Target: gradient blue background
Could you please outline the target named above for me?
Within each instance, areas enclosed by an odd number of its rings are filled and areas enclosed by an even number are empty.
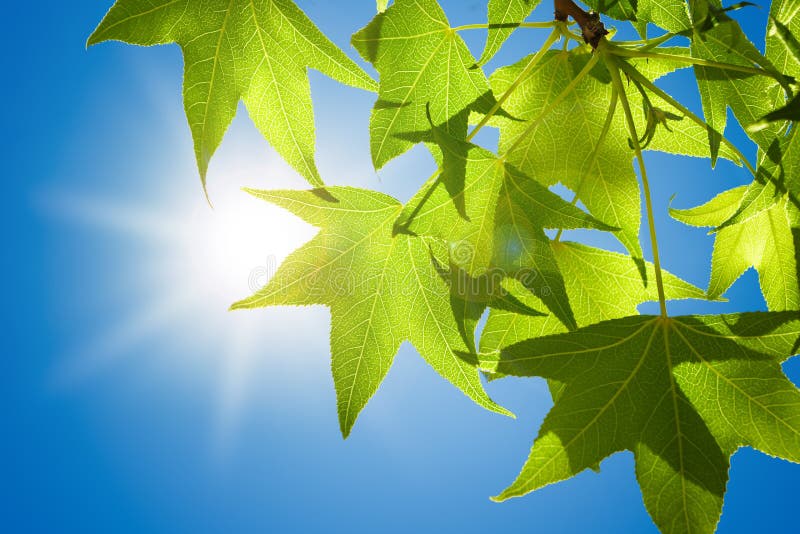
[[[619,454],[603,462],[601,474],[589,472],[524,498],[497,505],[487,500],[515,477],[551,401],[541,380],[504,380],[489,385],[490,395],[519,415],[516,421],[482,411],[435,374],[407,344],[401,349],[391,373],[345,443],[339,435],[329,368],[327,312],[324,308],[256,311],[244,316],[202,306],[208,287],[196,287],[196,306],[149,316],[151,321],[111,348],[97,342],[127,320],[151,309],[169,280],[147,280],[164,249],[153,246],[153,236],[182,214],[176,203],[206,210],[180,101],[182,61],[177,46],[144,49],[110,43],[85,51],[84,41],[112,1],[16,3],[5,4],[3,109],[2,277],[5,297],[2,325],[3,379],[0,532],[271,532],[354,531],[654,532],[635,481],[631,454]],[[343,87],[312,72],[321,174],[328,182],[372,186],[406,200],[431,172],[431,159],[418,148],[376,175],[369,162],[367,127],[373,95]],[[702,287],[707,283],[712,237],[669,220],[665,208],[673,192],[676,206],[689,207],[749,178],[745,172],[724,162],[712,173],[706,161],[650,154],[649,158],[665,264],[671,271]],[[744,449],[735,455],[720,532],[796,532],[800,467]],[[304,183],[279,162],[241,112],[208,175],[212,199],[235,193],[240,186],[302,187]],[[226,375],[227,327],[239,321],[257,322],[259,333],[244,372],[247,386],[227,414],[219,383]],[[325,2],[308,0],[299,4],[350,55],[349,36],[374,14],[374,1]],[[722,304],[672,303],[673,313],[760,310],[764,305],[752,270],[736,283]],[[79,217],[86,199],[117,214],[132,206],[132,219],[150,216],[155,229],[146,234]],[[484,21],[485,1],[443,1],[453,25]],[[544,39],[543,30],[519,32],[490,67],[515,60]],[[689,71],[665,79],[663,85],[697,110],[696,86]],[[761,47],[767,9],[749,9],[738,18]],[[483,42],[479,31],[465,35],[476,53]],[[800,380],[800,364],[791,362],[785,368],[794,381]],[[232,176],[225,170],[244,160],[251,161]],[[734,127],[730,137],[743,144],[746,139]],[[276,235],[283,225],[258,230]],[[548,18],[547,4],[534,17]]]

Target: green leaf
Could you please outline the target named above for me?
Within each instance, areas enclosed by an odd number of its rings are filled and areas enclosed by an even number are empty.
[[[639,21],[645,21],[656,25],[670,32],[677,33],[688,29],[691,25],[688,15],[686,2],[682,0],[640,0],[638,3],[637,17]]]
[[[238,101],[243,100],[254,123],[277,152],[313,185],[322,184],[314,159],[315,136],[313,111],[307,68],[313,68],[343,83],[368,90],[376,90],[376,83],[324,35],[291,0],[118,0],[88,40],[88,45],[113,40],[147,46],[174,42],[180,45],[184,56],[184,104],[194,140],[197,162],[204,187],[209,164],[236,112]]]
[[[472,276],[510,277],[519,279],[533,292],[538,295],[555,314],[570,327],[575,326],[559,270],[552,256],[544,228],[591,228],[607,230],[612,228],[595,219],[513,168],[495,155],[475,145],[456,140],[435,127],[434,138],[442,151],[443,170],[438,179],[424,187],[406,205],[396,224],[396,230],[440,238],[450,245],[456,265]]]
[[[585,3],[595,10],[619,20],[625,20],[636,21],[640,24],[652,23],[668,31],[676,33],[683,31],[691,27],[688,15],[687,6],[685,0],[587,0]]]
[[[607,15],[618,20],[624,20],[637,21],[637,6],[640,2],[637,0],[587,0],[585,3],[594,10]]]
[[[768,127],[770,123],[788,121],[800,121],[800,95],[795,95],[786,105],[775,110],[767,114],[752,125],[748,126],[747,131],[756,132]]]
[[[390,0],[376,0],[377,6],[377,10],[379,13],[383,12],[387,9],[389,1]]]
[[[712,162],[717,159],[720,141],[719,134],[724,134],[727,121],[727,110],[729,106],[740,124],[747,125],[754,123],[773,109],[775,100],[782,90],[775,78],[762,74],[753,74],[727,69],[697,65],[694,67],[702,102],[704,117],[715,133],[709,133]],[[734,20],[720,12],[715,17],[716,24],[704,31],[695,30],[692,36],[692,55],[697,58],[746,67],[760,67],[774,76],[780,76],[774,65],[757,50]],[[767,150],[777,132],[777,128],[768,128],[758,132],[750,132],[752,138],[762,150]]]
[[[435,0],[396,0],[386,12],[378,14],[368,25],[353,36],[352,42],[363,58],[373,64],[381,76],[377,102],[374,107],[370,123],[371,151],[374,164],[378,169],[419,142],[429,140],[430,120],[456,138],[465,139],[470,111],[487,110],[493,103],[487,81],[481,69],[475,67],[476,62],[463,40],[451,27],[443,11]]]
[[[800,43],[797,37],[800,32],[800,19],[797,15],[797,0],[776,0],[772,2],[766,40],[766,56],[775,66],[778,71],[795,78],[800,77]]]
[[[590,60],[591,52],[584,46],[569,52],[555,51],[548,53],[502,106],[514,119],[494,119],[500,130],[499,153],[507,155],[507,160],[521,171],[547,186],[560,182],[573,191],[594,217],[621,230],[614,233],[634,258],[641,259],[642,255],[638,238],[641,218],[639,184],[632,164],[633,152],[628,143],[628,132],[623,113],[613,107],[613,92],[609,73],[604,65],[598,64],[572,90],[567,91]],[[701,157],[708,154],[706,130],[689,120],[670,122],[671,131],[658,127],[648,149]],[[652,80],[684,66],[674,59],[631,60],[630,64]],[[526,58],[514,65],[500,69],[490,77],[494,94],[501,94],[516,81],[530,60]],[[636,122],[643,126],[646,122],[643,99],[634,84],[627,87]],[[649,95],[652,106],[675,115],[681,114],[655,95]],[[663,52],[676,56],[687,55],[686,49],[664,47]],[[726,149],[725,156],[733,159],[737,158]],[[615,112],[608,123],[610,110]],[[538,121],[538,125],[531,127],[532,121]],[[552,105],[560,97],[560,104]]]
[[[647,280],[652,281],[645,286],[636,266],[629,256],[571,242],[553,242],[551,246],[564,280],[578,326],[583,327],[606,320],[620,318],[635,314],[639,305],[645,302],[658,300],[658,295],[654,281],[655,273],[652,263],[646,262]],[[496,351],[523,340],[567,331],[554,316],[534,316],[511,309],[492,309],[481,335],[480,348],[483,353]],[[668,300],[688,299],[706,299],[706,292],[665,271],[663,275],[666,296]],[[542,309],[541,302],[511,282],[508,286],[509,293],[530,309]]]
[[[800,206],[800,184],[797,178],[800,174],[800,143],[798,139],[797,128],[791,128],[787,134],[782,136],[776,129],[783,125],[759,121],[751,125],[753,130],[757,132],[769,127],[765,132],[771,136],[769,146],[762,149],[759,158],[759,165],[755,179],[749,188],[738,211],[725,225],[739,223],[773,206],[777,200],[786,195],[792,204]],[[797,15],[797,4],[793,1],[776,0],[772,4],[766,42],[766,56],[778,70],[796,78],[800,76],[800,57],[797,41],[792,35],[800,34],[800,19]],[[796,102],[796,98],[787,104],[783,91],[777,90],[773,95],[769,109],[780,108]]]
[[[800,169],[800,139],[797,133],[797,129],[793,128],[787,136],[775,138],[767,151],[761,151],[759,164],[755,178],[746,191],[738,209],[728,220],[721,224],[720,228],[744,222],[770,208],[783,197],[794,206],[800,206],[798,195],[800,191],[800,184],[798,180]]]
[[[619,451],[628,450],[634,453],[637,477],[647,510],[663,533],[694,532],[713,533],[721,513],[730,464],[728,457],[743,445],[795,462],[800,462],[800,392],[782,372],[781,363],[796,351],[800,330],[797,312],[662,319],[644,316],[629,317],[595,325],[574,332],[521,342],[484,359],[483,366],[501,373],[522,376],[541,376],[565,384],[540,430],[529,457],[516,481],[495,499],[502,500],[525,494],[552,483],[568,479]]]
[[[756,4],[748,1],[742,1],[723,7],[720,0],[689,0],[689,12],[693,22],[692,29],[697,32],[702,33],[707,31],[720,24],[724,24],[730,20],[727,15],[728,12],[734,11],[749,7],[760,7]]]
[[[800,302],[794,244],[785,199],[781,199],[770,208],[743,222],[719,229],[716,236],[712,258],[712,267],[708,293],[713,298],[722,295],[751,265],[757,270],[762,291],[770,310],[777,311],[798,309]],[[747,188],[743,186],[722,193],[707,203],[693,209],[683,210],[670,209],[670,213],[676,219],[690,225],[704,227],[715,227],[727,220],[737,211]]]
[[[488,0],[488,21],[489,25],[487,39],[482,55],[478,62],[479,65],[484,65],[498,52],[504,42],[508,39],[515,29],[515,25],[522,23],[533,11],[537,7],[541,0]]]
[[[461,356],[473,360],[477,353],[475,335],[478,324],[487,307],[531,317],[543,317],[547,315],[525,303],[514,295],[508,292],[503,285],[503,278],[499,276],[494,276],[490,273],[478,276],[472,276],[459,266],[451,259],[449,267],[434,259],[434,263],[439,271],[443,279],[447,280],[451,289],[451,305],[459,330],[470,351]],[[521,282],[517,282],[522,288],[523,295],[532,295],[528,289],[523,286]]]
[[[321,229],[319,234],[287,258],[267,285],[250,298],[234,304],[234,309],[284,305],[324,304],[331,307],[331,344],[333,377],[336,388],[340,425],[344,436],[348,435],[359,413],[374,393],[385,376],[401,343],[408,339],[436,371],[484,408],[503,414],[510,414],[491,400],[484,391],[476,368],[462,357],[469,352],[454,317],[450,302],[451,290],[436,268],[432,258],[447,258],[447,251],[435,242],[401,234],[393,238],[393,224],[403,207],[395,199],[373,191],[334,186],[326,190],[300,191],[249,191],[255,196],[284,208]]]

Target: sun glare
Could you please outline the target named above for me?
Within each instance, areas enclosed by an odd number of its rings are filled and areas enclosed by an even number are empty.
[[[214,305],[222,304],[229,305],[259,289],[272,275],[288,253],[313,235],[313,229],[287,212],[243,192],[238,192],[214,199],[214,210],[203,204],[193,208],[191,216],[178,224],[180,229],[176,237],[174,258],[179,270],[181,264],[185,265],[184,275],[187,283],[194,288],[205,288]]]
[[[311,238],[317,230],[285,211],[237,189],[229,189],[213,196],[213,210],[199,194],[189,203],[184,196],[162,204],[165,208],[133,204],[129,201],[89,200],[85,196],[63,195],[57,197],[53,211],[74,222],[82,223],[97,231],[113,232],[121,250],[132,249],[147,251],[136,256],[125,273],[110,273],[108,279],[83,282],[87,289],[101,294],[112,288],[122,279],[131,286],[126,297],[120,298],[119,317],[113,314],[114,326],[92,333],[93,339],[76,349],[63,368],[57,369],[57,381],[72,386],[106,371],[121,357],[136,353],[139,346],[156,339],[173,348],[167,351],[169,361],[159,362],[165,373],[183,381],[204,373],[217,377],[218,388],[217,441],[224,444],[232,440],[246,397],[251,367],[256,357],[271,357],[264,336],[269,334],[269,328],[287,330],[288,324],[281,325],[280,315],[265,328],[263,314],[227,311],[231,303],[248,296],[265,284],[288,254]]]

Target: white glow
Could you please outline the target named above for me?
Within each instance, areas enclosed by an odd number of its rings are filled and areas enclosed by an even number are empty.
[[[177,249],[167,255],[177,262],[173,267],[175,275],[184,279],[187,286],[203,293],[216,304],[229,305],[259,289],[274,273],[277,267],[293,249],[309,239],[315,231],[309,226],[283,210],[242,192],[214,198],[214,210],[205,205],[195,206],[190,217],[183,221],[172,221],[179,227],[173,245]]]
[[[199,374],[212,374],[217,381],[216,445],[226,449],[235,433],[253,376],[252,369],[260,358],[270,358],[271,335],[293,331],[297,317],[277,309],[266,325],[264,313],[227,310],[232,303],[250,295],[266,283],[287,255],[312,237],[318,230],[285,211],[232,187],[212,195],[213,209],[198,195],[185,195],[163,202],[163,207],[140,205],[124,200],[90,199],[88,195],[73,194],[59,195],[49,203],[48,211],[106,233],[112,232],[121,249],[143,249],[147,254],[134,256],[125,272],[113,272],[104,280],[81,280],[82,290],[98,294],[117,291],[122,297],[122,313],[112,328],[97,332],[96,337],[78,348],[63,368],[57,370],[59,383],[71,386],[91,378],[108,369],[124,354],[134,352],[139,345],[158,339],[174,347],[167,361],[155,362],[172,381],[188,380]],[[318,314],[310,313],[308,326],[321,327]]]
[[[75,266],[76,278],[63,280],[59,271],[52,277],[71,291],[67,299],[81,303],[84,295],[103,296],[92,303],[108,314],[63,360],[63,365],[54,370],[54,381],[61,387],[73,388],[91,380],[112,379],[103,374],[130,367],[119,365],[122,358],[134,358],[149,380],[163,382],[170,391],[211,381],[215,389],[201,394],[216,401],[214,442],[224,448],[236,434],[238,423],[260,380],[258,374],[266,369],[283,376],[294,371],[301,377],[306,371],[304,358],[316,365],[329,359],[328,335],[308,336],[307,331],[327,332],[327,312],[323,307],[229,312],[228,307],[263,286],[289,253],[313,237],[317,230],[291,214],[241,191],[241,187],[268,189],[303,189],[309,185],[271,150],[241,108],[211,164],[208,179],[212,210],[203,195],[177,88],[157,85],[159,80],[172,78],[148,71],[138,78],[152,81],[155,85],[143,88],[151,101],[139,104],[160,111],[164,129],[144,142],[150,156],[117,162],[124,176],[109,175],[111,181],[133,180],[147,191],[139,200],[116,195],[102,199],[88,191],[52,192],[45,198],[44,212],[59,217],[57,223],[79,223],[90,228],[85,246],[78,247],[72,261],[94,261],[111,268],[98,279],[83,277],[82,265]],[[110,250],[96,250],[100,245],[110,235],[114,243]],[[155,344],[158,355],[156,362],[145,349]],[[286,359],[286,348],[303,346]],[[134,160],[141,164],[138,169],[129,168]],[[96,308],[86,313],[93,318]]]

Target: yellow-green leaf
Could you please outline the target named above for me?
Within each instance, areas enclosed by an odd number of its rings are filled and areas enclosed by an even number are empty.
[[[184,54],[184,105],[193,137],[197,162],[204,187],[209,163],[235,114],[239,100],[243,100],[254,123],[276,151],[312,185],[323,184],[314,160],[315,135],[313,111],[307,68],[313,68],[343,83],[368,90],[376,90],[376,84],[358,65],[333,44],[291,0],[118,0],[88,40],[89,45],[111,40],[146,46],[171,43],[179,44]]]

